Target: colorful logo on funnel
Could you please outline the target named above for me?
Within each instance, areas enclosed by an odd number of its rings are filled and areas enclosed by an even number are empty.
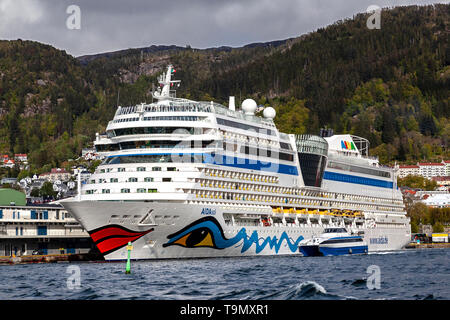
[[[347,141],[341,140],[341,147],[342,149],[351,150],[355,150],[356,152],[356,148],[353,142],[349,142]]]
[[[284,231],[281,235],[279,239],[275,236],[271,237],[259,238],[257,231],[253,231],[249,238],[246,232],[246,228],[242,228],[233,238],[227,239],[218,221],[213,217],[204,217],[190,224],[179,231],[168,236],[169,241],[162,246],[166,247],[175,245],[187,248],[207,247],[221,250],[227,248],[234,246],[241,242],[241,253],[245,252],[254,245],[256,253],[259,253],[268,246],[277,253],[284,241],[292,252],[297,252],[299,243],[304,238],[300,235],[294,242]]]

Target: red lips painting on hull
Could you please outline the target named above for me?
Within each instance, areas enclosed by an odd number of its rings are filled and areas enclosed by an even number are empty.
[[[112,252],[125,246],[130,242],[132,242],[140,238],[146,234],[154,230],[154,228],[141,232],[133,231],[119,225],[108,225],[89,231],[89,233],[95,244],[99,250],[104,256]]]

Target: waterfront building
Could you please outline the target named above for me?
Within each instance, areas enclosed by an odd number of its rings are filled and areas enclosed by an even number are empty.
[[[72,253],[87,253],[93,245],[88,234],[83,228],[62,206],[53,204],[39,204],[28,205],[24,193],[11,189],[0,189],[0,256],[11,256],[30,255],[34,253],[47,254]]]
[[[37,205],[2,205],[0,207],[0,256],[16,256],[37,254],[88,253],[93,246],[93,244],[88,234],[83,228],[62,206],[49,204]]]

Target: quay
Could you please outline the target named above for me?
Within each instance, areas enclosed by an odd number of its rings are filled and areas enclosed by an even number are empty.
[[[24,255],[16,257],[17,256],[0,256],[0,264],[17,264],[40,263],[53,263],[64,262],[87,261],[104,261],[104,257],[100,254],[94,253],[81,253],[79,254],[60,254],[38,255]]]
[[[450,243],[410,243],[404,247],[407,249],[416,249],[435,248],[450,248]]]

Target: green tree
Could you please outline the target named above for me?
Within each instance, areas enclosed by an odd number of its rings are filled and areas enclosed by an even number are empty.
[[[444,227],[440,222],[436,222],[433,226],[432,229],[433,227],[433,232],[436,233],[440,233],[444,232]]]
[[[35,197],[39,197],[40,195],[40,190],[37,188],[33,188],[30,193],[30,196]]]
[[[57,192],[53,190],[53,185],[51,182],[47,181],[45,181],[40,190],[40,196],[45,197],[51,197],[55,198],[57,194]]]

